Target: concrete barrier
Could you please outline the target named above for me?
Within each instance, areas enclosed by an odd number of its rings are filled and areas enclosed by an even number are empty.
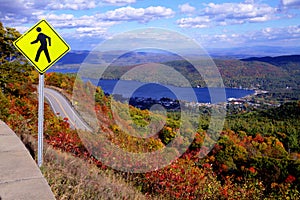
[[[0,121],[0,200],[54,200],[55,198],[48,184],[37,165],[24,145],[18,137],[4,122]]]

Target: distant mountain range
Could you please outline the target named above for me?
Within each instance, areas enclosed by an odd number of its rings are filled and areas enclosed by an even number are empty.
[[[252,57],[262,57],[271,56],[273,57],[285,55],[296,55],[300,54],[300,47],[289,47],[269,46],[255,46],[253,47],[245,47],[225,48],[215,48],[217,49],[212,48],[208,48],[207,50],[210,55],[214,58],[223,58],[221,57],[228,58],[236,58],[240,59]]]
[[[57,63],[57,65],[75,64],[81,64],[88,55],[89,55],[90,51],[72,51],[68,53],[60,59]]]
[[[215,56],[214,61],[220,72],[226,87],[257,88],[274,92],[277,91],[276,95],[286,93],[291,98],[300,99],[300,55],[282,55],[280,56],[274,56],[256,57],[250,56],[246,58],[237,59],[230,56],[226,57]],[[73,51],[64,56],[54,67],[60,70],[65,69],[67,71],[72,69],[77,70],[87,57],[91,64],[107,63],[109,65],[102,77],[108,79],[119,79],[127,72],[134,68],[138,65],[148,63],[160,63],[171,67],[188,79],[193,86],[205,87],[206,83],[192,65],[179,55],[164,51],[141,51],[121,52],[123,51],[105,52]],[[168,82],[168,78],[163,75],[169,72],[161,72],[155,71],[155,67],[150,64],[149,69],[145,69],[143,74],[140,73],[136,74],[132,71],[132,77],[126,77],[130,80],[146,81],[150,78],[156,77],[159,80]],[[87,77],[94,78],[98,65],[90,65],[97,68],[84,69]],[[198,63],[201,67],[201,58]],[[193,59],[198,60],[198,58],[192,56]]]
[[[282,56],[272,57],[268,56],[266,57],[252,57],[244,59],[240,59],[243,61],[256,61],[268,63],[270,64],[284,68],[289,71],[290,67],[296,66],[299,70],[300,62],[300,55],[286,55],[288,56]],[[288,69],[287,66],[289,65],[291,65]]]
[[[213,58],[224,59],[241,59],[245,61],[255,60],[265,62],[272,64],[280,62],[285,62],[281,59],[285,59],[289,60],[294,58],[288,55],[300,55],[300,47],[281,47],[259,46],[250,47],[222,48],[207,48],[208,55]],[[108,63],[112,62],[117,56],[121,56],[117,60],[115,64],[123,66],[126,61],[126,65],[141,64],[147,62],[166,62],[174,60],[179,60],[181,59],[180,55],[173,54],[173,53],[161,50],[141,50],[137,51],[124,51],[98,52],[92,52],[92,55],[96,53],[99,58]],[[75,50],[65,55],[63,58],[58,61],[57,65],[76,64],[81,64],[85,59],[91,52],[86,50],[79,51]],[[192,51],[187,50],[181,54],[190,56],[188,57],[193,57]]]
[[[100,52],[78,51],[72,51],[67,54],[61,59],[58,61],[57,65],[82,64],[88,56],[90,56],[87,62],[92,63],[90,62],[101,63],[107,63],[111,65],[118,66],[128,66],[146,63],[152,62],[156,63],[160,63],[175,60],[183,60],[180,56],[169,52],[163,51],[157,51],[159,50],[153,51],[146,50],[144,51],[128,51],[130,52],[122,51]]]

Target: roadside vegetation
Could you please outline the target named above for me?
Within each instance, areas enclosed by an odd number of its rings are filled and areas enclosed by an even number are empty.
[[[95,155],[91,154],[81,139],[80,134],[86,134],[70,129],[67,119],[57,118],[52,112],[49,105],[45,105],[45,162],[42,171],[49,183],[57,199],[297,199],[300,195],[300,134],[300,101],[292,101],[277,108],[261,111],[253,111],[227,116],[224,128],[216,144],[210,153],[203,158],[198,157],[204,153],[202,147],[205,138],[209,137],[207,132],[211,114],[209,108],[201,108],[201,117],[190,120],[199,125],[192,143],[184,154],[164,168],[145,173],[127,173],[115,170],[97,160]],[[3,27],[0,23],[1,56],[0,65],[0,119],[7,123],[21,138],[30,151],[32,156],[36,158],[37,122],[37,85],[38,73],[13,49],[12,42],[20,35],[15,30]],[[178,112],[168,112],[166,123],[157,135],[145,139],[133,136],[127,132],[134,126],[145,127],[149,124],[150,111],[130,107],[130,116],[133,120],[123,120],[121,126],[114,121],[111,105],[112,97],[105,95],[101,88],[82,82],[77,88],[87,103],[88,109],[94,109],[97,114],[97,119],[101,126],[98,133],[102,133],[114,144],[129,152],[149,152],[163,148],[172,141],[175,136],[180,137],[179,144],[184,146],[188,142],[186,135],[190,130],[186,129],[178,132],[179,122]],[[50,73],[45,76],[46,85],[60,89],[67,97],[70,97],[75,79],[74,75]],[[120,116],[127,105],[117,102],[117,112]],[[89,94],[93,94],[94,99],[89,99]],[[90,144],[97,146],[97,140]],[[160,114],[156,114],[156,118],[160,118]]]

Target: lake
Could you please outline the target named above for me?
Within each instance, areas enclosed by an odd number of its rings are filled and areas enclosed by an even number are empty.
[[[100,86],[103,89],[105,93],[112,94],[116,94],[121,95],[126,98],[135,97],[150,98],[159,100],[164,97],[167,98],[181,100],[190,102],[209,103],[217,103],[226,101],[229,98],[240,98],[244,97],[248,95],[254,94],[254,90],[241,89],[233,88],[225,88],[226,98],[224,100],[223,89],[221,88],[193,88],[179,87],[168,85],[164,85],[156,83],[144,83],[136,81],[122,80],[112,80],[102,79],[99,81],[94,79],[90,79],[84,78],[84,81],[90,80],[94,85]],[[52,69],[48,72],[72,73],[76,72],[75,70],[61,69]]]
[[[184,100],[184,101],[204,103],[213,103],[224,102],[224,98],[222,88],[191,88],[179,87],[154,83],[144,83],[136,81],[118,80],[99,80],[98,84],[106,93],[113,94],[118,94],[123,96],[127,98],[132,97],[139,97],[156,99],[158,100],[164,97],[172,99]],[[244,97],[248,95],[254,94],[254,90],[250,90],[231,88],[225,88],[226,97],[225,101],[229,98],[240,98]],[[95,84],[97,84],[95,81],[89,80]],[[213,100],[212,101],[210,93],[212,93]],[[117,84],[117,90],[115,87]]]

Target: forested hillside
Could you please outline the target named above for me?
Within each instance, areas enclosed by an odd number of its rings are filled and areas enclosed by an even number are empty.
[[[47,104],[45,108],[45,143],[60,153],[48,159],[43,170],[57,199],[98,199],[103,198],[126,199],[153,199],[157,198],[164,199],[298,199],[300,195],[300,151],[299,147],[300,135],[300,100],[284,104],[277,108],[261,111],[255,111],[226,116],[225,125],[214,147],[204,158],[199,158],[206,151],[201,148],[205,139],[211,137],[207,132],[211,118],[211,109],[206,107],[200,107],[200,117],[196,118],[186,119],[197,125],[198,129],[193,133],[195,137],[185,153],[165,167],[144,173],[132,173],[119,171],[103,164],[89,151],[79,134],[89,134],[82,132],[78,132],[69,128],[68,119],[57,118],[52,112]],[[121,125],[116,123],[114,117],[111,105],[113,98],[105,95],[101,88],[82,81],[77,87],[85,100],[89,109],[95,110],[97,119],[100,125],[98,132],[102,137],[106,137],[111,143],[129,152],[141,153],[150,152],[164,148],[176,137],[180,138],[178,146],[185,145],[188,141],[186,133],[190,133],[189,127],[184,127],[179,130],[180,122],[180,111],[167,113],[166,123],[157,134],[146,138],[135,136],[130,132],[132,127],[141,127],[139,134],[143,134],[152,116],[158,119],[162,117],[160,113],[154,114],[147,110],[140,110],[133,107],[129,107],[131,119],[124,119]],[[36,87],[38,74],[14,49],[11,42],[15,40],[19,35],[16,31],[0,26],[1,53],[0,76],[0,119],[6,122],[22,139],[31,137],[36,141],[37,129],[37,91]],[[286,77],[288,72],[282,72],[272,65],[260,63],[261,68],[256,69],[257,63],[247,64],[240,61],[234,61],[241,65],[240,72],[244,79],[249,73],[258,72],[259,80],[269,80],[269,76]],[[69,98],[72,94],[72,87],[76,77],[68,74],[48,73],[45,77],[46,85],[58,88]],[[117,113],[120,117],[128,105],[117,102]],[[97,144],[98,140],[90,140],[91,145]],[[222,65],[230,67],[231,61]],[[269,71],[263,76],[263,72],[270,69],[274,74]],[[120,156],[114,159],[126,160]],[[110,174],[104,178],[101,174]],[[89,98],[91,93],[93,98]]]
[[[267,57],[256,58],[256,57],[245,59],[242,60],[246,62],[246,63],[261,62],[261,63],[270,64],[277,67],[278,68],[284,73],[289,76],[284,77],[280,76],[279,75],[280,78],[274,80],[271,84],[270,88],[271,92],[270,96],[274,98],[281,99],[281,100],[286,99],[291,99],[295,100],[299,99],[300,95],[299,93],[300,89],[300,55],[291,55],[289,56]]]
[[[286,55],[286,56],[268,57],[253,57],[245,59],[240,59],[243,61],[257,61],[269,63],[273,65],[282,67],[288,69],[289,69],[293,66],[295,66],[299,71],[300,59],[300,55]]]
[[[300,81],[300,72],[299,55],[295,55],[291,56],[254,58],[240,60],[230,59],[213,59],[222,77],[225,87],[260,89],[270,92],[263,98],[274,101],[285,102],[291,100],[296,100],[300,98]],[[168,74],[168,72],[164,71],[157,72],[151,61],[154,61],[171,67],[175,69],[189,81],[193,87],[205,87],[206,84],[202,77],[191,63],[184,60],[180,57],[171,56],[166,53],[166,61],[162,58],[165,54],[158,53],[154,54],[135,52],[137,53],[132,52],[128,54],[125,54],[110,64],[101,78],[108,79],[119,79],[121,78],[146,82],[150,77],[154,77],[161,82],[165,84],[170,84],[170,81],[162,74]],[[147,73],[143,74],[139,73],[137,74],[131,69],[135,68],[138,64],[144,64],[149,61],[148,67],[154,70],[147,70]],[[97,78],[93,72],[98,69],[90,68],[91,69],[85,68],[84,74],[91,78]],[[197,58],[193,58],[198,67],[205,69],[206,60],[197,60]],[[127,71],[130,71],[131,77],[122,77]],[[178,81],[177,86],[185,87],[184,83]],[[174,57],[174,60],[167,60]],[[109,58],[106,62],[110,62]],[[147,54],[150,57],[147,59]]]

